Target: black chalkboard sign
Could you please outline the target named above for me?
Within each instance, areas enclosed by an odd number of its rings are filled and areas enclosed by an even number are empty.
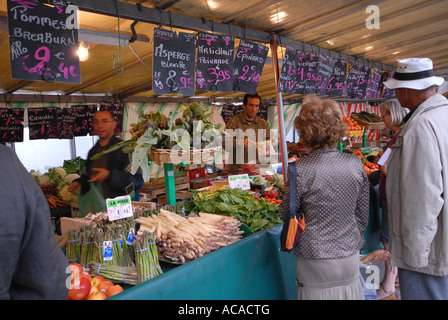
[[[74,136],[82,136],[93,135],[93,128],[92,123],[93,117],[98,108],[96,105],[74,105],[70,108],[75,111],[76,120],[75,123]]]
[[[298,84],[302,82],[302,79],[298,80],[299,74],[298,76],[299,60],[300,51],[293,47],[288,45],[285,52],[284,57],[283,63],[279,79],[279,91],[284,93],[289,94],[301,93],[301,88],[299,92]]]
[[[153,71],[153,91],[157,94],[167,94],[176,93],[182,95],[192,96],[195,92],[195,80],[194,82],[195,72],[196,34],[179,32],[179,33],[166,29],[154,28],[154,48]]]
[[[346,60],[335,59],[333,67],[333,74],[329,81],[327,88],[327,94],[331,96],[338,97],[343,96],[345,92],[346,79],[347,75],[347,69],[348,65]]]
[[[266,46],[243,39],[241,39],[234,61],[233,78],[233,90],[237,92],[243,92],[251,94],[255,94],[267,56],[269,48]]]
[[[196,90],[232,92],[233,81],[232,74],[233,70],[234,48],[234,37],[224,36],[207,33],[198,33],[197,56]]]
[[[304,79],[304,83],[303,94],[311,94],[316,93],[317,89],[317,75],[319,59],[318,55],[313,53],[307,53],[302,55],[300,61],[301,69],[300,73],[302,74]]]
[[[119,104],[104,104],[100,105],[100,110],[107,110],[111,112],[117,124],[114,135],[115,134],[117,136],[121,134],[123,127],[123,117],[124,109],[123,105]]]
[[[58,138],[61,139],[71,139],[74,137],[74,133],[76,124],[76,111],[71,108],[60,108],[57,112],[57,126]]]
[[[321,54],[319,56],[319,62],[317,70],[316,79],[316,84],[317,88],[316,89],[316,93],[319,95],[326,95],[327,93],[329,83],[331,78],[333,74],[333,70],[335,62],[335,59],[332,58]]]
[[[28,114],[29,138],[30,140],[43,139],[58,139],[58,116],[59,108],[55,107],[44,107],[40,108],[27,108]]]
[[[24,128],[22,122],[24,119],[24,109],[18,108],[0,108],[0,142],[4,143],[7,142],[23,142],[23,134]]]
[[[368,99],[376,99],[380,98],[381,95],[380,84],[382,72],[380,69],[373,67],[369,78],[367,84],[366,92],[365,97]]]
[[[66,22],[71,13],[66,13],[65,1],[57,1],[58,5],[50,6],[37,2],[18,0],[7,0],[10,49],[11,73],[12,78],[34,81],[40,81],[72,83],[80,83],[80,74],[79,59],[76,53],[78,46],[78,32],[76,28],[67,29]]]
[[[381,96],[383,98],[395,98],[395,90],[393,89],[389,89],[382,83],[385,82],[389,77],[393,77],[394,72],[384,71],[382,74],[381,79],[380,90],[382,91]]]
[[[221,112],[221,116],[222,116],[224,122],[227,123],[230,118],[238,114],[243,111],[243,105],[223,105]],[[268,110],[267,105],[260,105],[260,108],[257,114],[257,116],[265,120],[267,120],[267,116]]]
[[[365,98],[366,89],[371,70],[370,67],[354,64],[351,68],[347,77],[346,94],[348,97],[356,99],[361,99]]]

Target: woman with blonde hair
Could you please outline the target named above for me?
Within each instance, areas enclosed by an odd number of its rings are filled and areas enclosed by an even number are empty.
[[[306,227],[298,245],[294,249],[296,260],[296,276],[298,299],[305,300],[364,299],[359,274],[359,253],[364,245],[364,233],[367,226],[369,211],[369,186],[368,179],[360,159],[356,156],[338,151],[337,144],[347,133],[347,127],[340,108],[334,100],[323,100],[315,96],[308,96],[304,98],[301,112],[294,122],[303,143],[311,149],[310,154],[296,161],[296,177],[290,177],[286,183],[285,194],[280,209],[280,215],[283,220],[289,219],[289,197],[296,197],[296,213],[304,215]],[[297,190],[290,190],[289,183],[290,179],[297,179]]]

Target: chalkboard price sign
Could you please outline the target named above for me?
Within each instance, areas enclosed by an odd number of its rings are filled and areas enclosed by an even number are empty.
[[[227,92],[232,92],[233,78],[232,79],[234,51],[234,37],[224,36],[207,33],[198,33],[198,43],[196,88],[198,90],[209,90],[214,92],[218,91]]]
[[[318,80],[317,77],[317,72],[319,60],[317,55],[313,53],[303,53],[299,59],[301,68],[299,72],[304,80],[302,83],[303,85],[303,94],[311,94],[316,93]]]
[[[76,111],[70,108],[60,108],[57,112],[57,124],[58,138],[61,139],[71,139],[74,137],[74,133],[76,124]]]
[[[23,142],[23,132],[24,130],[22,122],[24,119],[24,109],[18,108],[0,108],[0,142],[4,143],[7,142]]]
[[[78,32],[76,28],[67,29],[66,21],[69,16],[65,11],[65,1],[57,1],[57,5],[49,6],[39,2],[20,0],[7,0],[10,49],[11,73],[12,78],[33,81],[39,81],[73,83],[80,83],[80,76],[79,59],[76,53],[78,46]]]
[[[370,76],[368,80],[365,97],[368,99],[376,99],[380,98],[381,93],[380,84],[381,79],[382,71],[377,68],[372,68],[372,70]]]
[[[297,91],[299,90],[298,84],[303,80],[298,80],[298,76],[299,60],[300,51],[293,47],[288,45],[284,55],[284,59],[279,80],[279,91],[285,93],[290,94],[301,93]]]
[[[237,92],[243,92],[251,94],[255,94],[259,82],[269,49],[267,46],[259,44],[243,39],[241,39],[238,48],[234,62],[233,79],[233,90]]]
[[[43,139],[58,139],[58,118],[59,108],[55,107],[43,107],[41,108],[28,108],[28,110],[29,140]]]
[[[347,80],[346,93],[348,97],[356,99],[363,99],[365,96],[367,85],[371,70],[369,66],[363,66],[354,64],[351,68],[348,75]]]
[[[347,68],[348,66],[347,61],[338,59],[334,61],[332,78],[331,77],[327,86],[327,94],[336,97],[343,96],[345,92],[346,79],[347,75]]]
[[[195,85],[194,80],[195,72],[196,34],[179,32],[178,34],[174,31],[158,28],[154,28],[154,48],[153,71],[153,91],[157,94],[169,94],[176,93],[182,95],[192,96],[195,92]]]
[[[107,110],[111,112],[117,124],[114,135],[115,134],[117,136],[121,134],[123,126],[123,115],[124,109],[123,105],[119,104],[103,104],[100,106],[100,110]]]
[[[323,55],[319,55],[319,62],[317,70],[316,80],[316,84],[317,88],[316,89],[317,94],[322,95],[326,95],[327,93],[330,80],[333,74],[333,70],[335,62],[335,59]]]
[[[93,134],[93,129],[92,122],[94,114],[98,109],[96,105],[74,105],[70,108],[75,111],[76,120],[75,123],[74,136],[85,136]]]

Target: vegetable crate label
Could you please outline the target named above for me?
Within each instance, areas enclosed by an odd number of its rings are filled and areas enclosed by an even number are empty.
[[[131,199],[129,195],[125,195],[127,196],[122,196],[110,199],[110,198],[106,199],[107,210],[108,214],[109,221],[113,221],[125,218],[131,217],[133,216],[133,212],[132,208]]]
[[[229,183],[230,188],[240,188],[243,190],[250,190],[250,180],[248,174],[243,174],[239,175],[233,175],[228,177]]]

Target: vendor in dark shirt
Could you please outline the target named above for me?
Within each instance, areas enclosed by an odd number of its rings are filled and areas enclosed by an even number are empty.
[[[116,123],[112,114],[106,110],[101,110],[96,112],[93,118],[93,124],[94,132],[98,135],[99,139],[89,152],[84,173],[70,185],[69,190],[75,194],[77,190],[81,190],[83,195],[88,191],[92,182],[101,184],[103,192],[105,198],[112,198],[128,194],[130,190],[135,190],[135,194],[132,200],[139,201],[139,191],[144,182],[142,176],[140,168],[134,176],[130,172],[130,165],[129,154],[125,154],[121,148],[106,154],[95,160],[91,160],[91,157],[105,150],[122,141],[114,135]]]

